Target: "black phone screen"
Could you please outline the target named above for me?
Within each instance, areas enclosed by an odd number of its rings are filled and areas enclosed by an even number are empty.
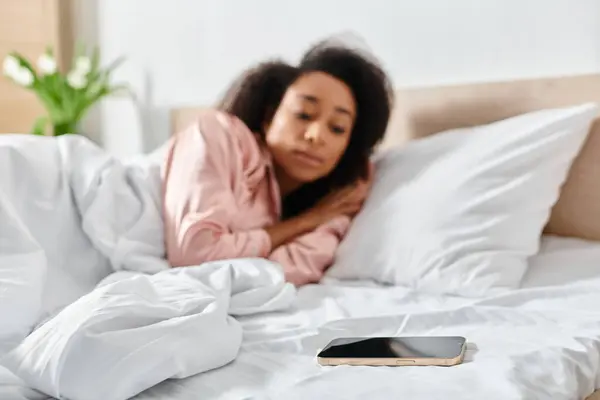
[[[376,337],[368,338],[342,338],[336,339],[329,343],[326,348],[319,353],[318,357],[325,358],[456,358],[462,353],[465,342],[465,338],[461,337]]]

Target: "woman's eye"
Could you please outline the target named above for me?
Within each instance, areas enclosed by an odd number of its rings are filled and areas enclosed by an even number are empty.
[[[307,113],[302,112],[298,112],[300,113],[297,113],[297,117],[302,120],[306,121],[310,121],[312,118],[312,116]]]
[[[344,134],[346,130],[345,129],[344,127],[340,126],[335,126],[335,125],[331,127],[332,132],[336,134]]]

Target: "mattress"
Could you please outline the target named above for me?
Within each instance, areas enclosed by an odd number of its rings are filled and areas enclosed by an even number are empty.
[[[543,239],[540,253],[531,259],[531,266],[521,289],[511,294],[476,300],[411,292],[401,287],[383,287],[370,282],[338,282],[334,280],[301,288],[294,309],[283,312],[274,312],[239,318],[244,329],[243,345],[235,361],[223,367],[185,379],[166,381],[138,395],[135,399],[280,399],[381,399],[398,398],[431,399],[440,397],[458,399],[583,399],[600,386],[600,244],[579,240],[547,236]],[[315,353],[335,336],[378,335],[402,334],[463,335],[469,342],[465,362],[457,367],[323,367],[316,364]],[[39,400],[47,397],[26,388],[5,370],[0,370],[0,399]]]

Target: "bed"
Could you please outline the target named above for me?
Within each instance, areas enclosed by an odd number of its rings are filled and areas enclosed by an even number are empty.
[[[565,106],[582,102],[600,100],[600,75],[579,75],[553,78],[496,82],[486,82],[473,84],[409,88],[396,92],[396,104],[388,131],[381,146],[382,150],[404,145],[412,140],[423,138],[445,130],[488,123],[532,110]],[[553,219],[547,227],[541,254],[531,262],[535,266],[527,277],[525,285],[538,286],[567,284],[571,279],[593,279],[598,276],[598,269],[592,266],[600,262],[593,261],[597,256],[590,256],[590,268],[585,271],[574,266],[586,256],[587,250],[597,248],[597,234],[589,229],[583,232],[567,225],[573,213],[570,203],[578,193],[574,187],[595,184],[584,180],[583,176],[589,175],[591,153],[584,150],[572,167],[570,179],[563,190],[569,193],[563,195],[553,210]],[[172,111],[172,131],[176,132],[192,121],[195,115],[202,111],[203,107],[183,107]],[[360,300],[352,301],[349,294],[343,294],[342,298],[349,296],[348,302],[354,307],[366,299],[360,294]],[[531,394],[522,398],[555,398],[550,394]],[[566,271],[559,266],[558,258],[562,258],[562,263],[573,263],[573,268]],[[591,395],[589,399],[600,398],[600,391]],[[336,301],[329,298],[331,308],[335,308]],[[330,390],[327,396],[336,397],[335,390]],[[587,140],[592,141],[599,135],[591,135]],[[347,306],[345,317],[351,312]],[[588,396],[584,391],[579,397]],[[443,397],[454,398],[446,393]],[[558,230],[558,237],[552,234]],[[382,389],[383,394],[390,388]],[[377,397],[370,393],[369,398]],[[594,240],[585,241],[586,237]],[[579,183],[572,182],[579,179]]]
[[[384,285],[368,280],[343,281],[332,277],[319,284],[301,288],[292,307],[236,315],[242,329],[243,339],[232,360],[217,368],[208,368],[202,373],[161,382],[136,394],[135,399],[296,399],[319,398],[343,399],[432,398],[489,399],[600,399],[600,351],[600,242],[592,215],[584,215],[587,224],[574,226],[572,220],[580,218],[581,207],[573,206],[582,185],[590,182],[589,170],[594,168],[594,153],[590,149],[600,132],[594,125],[585,146],[575,161],[543,236],[539,252],[529,260],[529,268],[518,290],[477,299],[423,293],[399,286]],[[390,149],[447,129],[482,124],[534,110],[571,105],[589,101],[600,102],[600,75],[411,89],[398,91],[398,104],[381,150]],[[462,334],[469,340],[465,364],[450,368],[400,368],[322,367],[317,364],[314,354],[333,338],[341,335]],[[0,398],[29,400],[50,398],[31,389],[6,369],[0,368]],[[202,106],[173,110],[173,130],[178,130],[202,111]],[[192,336],[190,352],[210,350],[200,342],[195,345]],[[587,201],[594,203],[594,194],[585,192]],[[90,393],[74,398],[96,398]]]
[[[395,288],[381,287],[365,282],[355,282],[351,285],[341,285],[331,282],[322,286],[313,286],[302,289],[296,312],[250,318],[243,322],[246,333],[246,344],[237,360],[222,369],[183,381],[171,381],[135,398],[144,400],[168,398],[194,399],[200,392],[207,399],[287,398],[292,399],[325,398],[344,399],[435,398],[466,399],[507,399],[511,398],[540,399],[584,398],[593,391],[593,382],[598,382],[600,362],[598,337],[590,348],[594,351],[585,357],[578,346],[543,357],[541,347],[534,344],[542,338],[556,344],[563,340],[557,337],[557,342],[543,331],[548,328],[542,318],[538,321],[525,321],[515,314],[514,326],[510,315],[500,316],[480,333],[473,319],[473,335],[506,335],[502,350],[483,355],[484,340],[478,340],[468,345],[465,365],[471,378],[443,370],[438,376],[406,370],[359,367],[323,367],[316,365],[315,351],[336,336],[395,334],[404,324],[404,334],[412,330],[405,325],[414,324],[414,332],[437,334],[452,334],[464,330],[441,330],[433,327],[431,319],[441,319],[450,325],[468,323],[469,317],[453,319],[453,313],[441,311],[461,308],[465,303],[458,299],[422,296]],[[530,297],[532,303],[557,294],[566,302],[577,294],[562,289],[572,284],[576,287],[587,280],[599,282],[600,244],[582,240],[547,236],[544,240],[540,256],[535,257],[519,297]],[[504,360],[497,358],[503,351],[510,354],[511,361],[504,365]],[[486,370],[478,373],[478,361],[486,365]],[[534,332],[529,330],[529,324],[541,324]],[[456,388],[473,388],[477,395]],[[420,313],[433,313],[430,317],[420,319]],[[560,359],[570,359],[566,364]],[[435,383],[428,382],[433,376]]]
[[[451,370],[442,373],[434,385],[424,380],[424,376],[407,369],[369,369],[361,367],[319,367],[313,352],[330,337],[352,330],[367,334],[388,323],[395,331],[402,317],[411,314],[419,321],[419,312],[439,313],[437,317],[449,323],[452,314],[441,310],[458,308],[464,303],[458,299],[421,296],[396,288],[382,288],[369,283],[358,283],[341,286],[334,283],[303,288],[300,293],[295,311],[248,318],[243,321],[246,343],[235,361],[219,369],[181,380],[170,380],[140,394],[135,399],[247,399],[286,398],[295,399],[318,398],[350,399],[371,398],[395,398],[408,393],[410,398],[545,399],[582,399],[591,393],[598,384],[600,361],[600,336],[596,336],[588,355],[577,345],[568,341],[562,332],[548,335],[543,330],[549,328],[545,319],[526,321],[523,316],[513,315],[514,323],[502,316],[484,332],[473,328],[473,335],[494,335],[494,329],[507,336],[501,351],[512,352],[511,357],[501,357],[499,350],[489,354],[472,344],[468,347],[465,364],[459,368],[468,369],[469,380]],[[577,291],[590,282],[600,285],[600,244],[583,240],[548,236],[544,238],[541,254],[532,260],[532,267],[524,283],[521,295],[532,301],[554,296],[577,305]],[[6,370],[0,370],[0,398],[8,400],[45,400],[51,398],[27,387]],[[567,344],[568,349],[555,349],[544,355],[537,343],[541,338],[554,345]],[[457,380],[470,391],[458,392],[452,380]],[[476,371],[479,363],[487,364],[483,374]],[[590,312],[598,308],[596,303],[588,306]],[[407,378],[411,384],[398,385]],[[483,341],[477,340],[480,348],[485,346]],[[443,333],[432,329],[431,333]]]

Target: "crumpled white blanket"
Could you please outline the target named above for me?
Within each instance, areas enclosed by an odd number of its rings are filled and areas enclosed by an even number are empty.
[[[116,160],[90,141],[80,136],[67,136],[56,138],[21,135],[0,135],[0,344],[0,355],[7,342],[18,342],[41,321],[88,292],[113,271],[126,270],[153,273],[169,268],[164,259],[163,230],[160,209],[159,165],[150,158],[144,163],[126,165]]]
[[[90,141],[80,136],[53,138],[7,135],[0,138],[0,356],[0,363],[32,387],[54,397],[74,400],[101,399],[126,399],[169,378],[182,378],[223,366],[235,358],[241,344],[241,327],[233,317],[287,308],[295,298],[295,288],[285,282],[282,271],[277,265],[262,259],[229,260],[180,269],[169,269],[164,257],[158,166],[151,157],[139,163],[125,164],[111,157]]]
[[[112,279],[68,306],[32,333],[17,347],[5,356],[2,363],[30,386],[53,397],[77,400],[108,399],[127,399],[159,383],[172,378],[183,378],[223,366],[235,359],[242,342],[242,327],[233,317],[288,308],[294,298],[294,288],[284,281],[279,267],[268,261],[260,259],[215,262],[197,267],[173,269],[152,275],[128,274]]]

